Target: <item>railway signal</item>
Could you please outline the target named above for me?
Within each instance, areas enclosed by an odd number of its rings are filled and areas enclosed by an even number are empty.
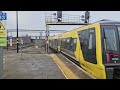
[[[62,20],[62,11],[57,11],[57,18],[58,22],[61,22]]]
[[[87,11],[85,13],[85,23],[89,23],[90,13],[91,12]]]

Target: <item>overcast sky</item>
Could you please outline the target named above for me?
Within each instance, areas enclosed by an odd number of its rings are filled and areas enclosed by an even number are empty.
[[[19,29],[38,29],[43,30],[41,29],[46,29],[45,24],[45,13],[49,13],[52,14],[57,11],[19,11]],[[91,23],[94,22],[104,19],[108,19],[113,20],[120,21],[120,11],[90,11],[90,17],[91,15],[90,21]],[[16,29],[16,12],[14,11],[2,11],[7,13],[7,29]],[[53,26],[55,27],[51,26],[50,29],[68,30],[70,30],[78,27],[80,26]],[[74,15],[84,15],[85,11],[63,11],[63,14]]]

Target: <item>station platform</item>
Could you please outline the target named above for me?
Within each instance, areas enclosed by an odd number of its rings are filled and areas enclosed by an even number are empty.
[[[4,51],[5,55],[4,53],[4,79],[65,79],[64,75],[62,73],[58,67],[49,55],[50,54],[45,54],[44,51],[39,48],[30,48],[32,47],[25,49],[22,51],[22,61],[21,59],[21,55],[20,51],[17,55],[16,50],[12,51]]]
[[[45,53],[45,50],[42,48],[29,47],[27,48],[22,49],[22,55],[20,50],[19,53],[16,53],[16,50],[9,50],[11,51],[4,50],[4,55],[3,68],[4,70],[3,75],[3,79],[93,79],[93,77],[88,74],[87,74],[83,71],[77,66],[71,62],[66,59],[65,57],[58,53]]]

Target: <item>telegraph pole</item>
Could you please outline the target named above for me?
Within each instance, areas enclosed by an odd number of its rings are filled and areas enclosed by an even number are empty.
[[[49,48],[49,43],[48,39],[49,35],[49,27],[50,26],[46,25],[46,52],[48,52]]]
[[[48,52],[48,47],[49,49],[48,43],[49,43],[48,39],[49,35],[49,27],[47,23],[46,17],[46,13],[45,12],[45,16],[46,28],[46,45],[45,46],[47,54]]]
[[[18,11],[16,11],[16,18],[17,30],[17,54],[19,50],[18,43]]]

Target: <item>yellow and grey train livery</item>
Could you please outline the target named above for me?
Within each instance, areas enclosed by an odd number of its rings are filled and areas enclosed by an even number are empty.
[[[67,32],[53,37],[49,39],[49,46],[57,51],[62,52],[71,57],[78,62],[82,68],[95,77],[99,79],[112,79],[116,78],[116,79],[120,78],[120,22],[114,21],[100,21],[89,25],[83,26],[73,30]]]

